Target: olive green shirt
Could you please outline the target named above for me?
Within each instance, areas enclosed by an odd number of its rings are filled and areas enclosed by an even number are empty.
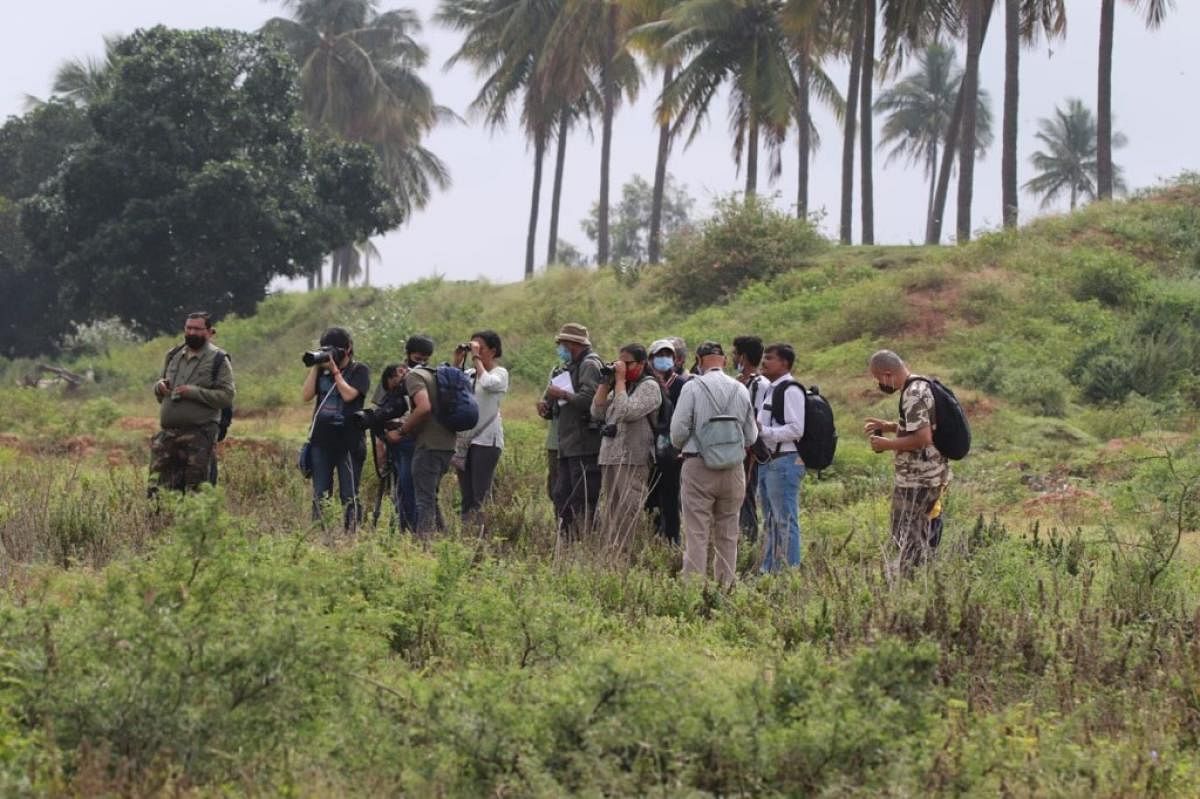
[[[232,407],[236,391],[230,359],[209,342],[198,353],[183,347],[166,362],[165,377],[170,382],[171,392],[165,397],[156,396],[160,406],[160,426],[165,429],[199,427],[219,424],[222,409]],[[213,381],[213,362],[221,354],[221,363]],[[179,395],[178,388],[185,385],[189,387],[185,395]]]
[[[430,402],[431,410],[421,423],[415,437],[417,447],[438,451],[455,451],[457,435],[439,423],[433,414],[432,409],[437,407],[438,396],[435,373],[431,369],[415,368],[410,371],[404,380],[409,397],[414,399],[420,392],[427,392]]]

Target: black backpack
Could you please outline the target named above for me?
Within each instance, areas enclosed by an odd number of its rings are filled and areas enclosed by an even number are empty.
[[[222,441],[226,438],[233,419],[233,406],[221,409],[217,442]],[[210,382],[215,386],[218,377],[221,364],[226,359],[232,360],[226,351],[218,349],[214,358]],[[171,361],[187,344],[180,344],[167,353],[161,377],[165,379]]]
[[[807,388],[795,380],[782,383],[773,390],[770,409],[773,421],[781,425],[785,423],[784,410],[784,396],[787,389],[795,385],[803,391],[805,400],[805,415],[804,432],[800,440],[796,442],[797,450],[807,470],[819,471],[829,467],[833,462],[838,440],[832,408],[816,386]]]
[[[965,412],[952,390],[934,378],[915,376],[905,381],[904,388],[916,380],[923,380],[929,384],[935,400],[935,424],[933,432],[933,444],[941,454],[950,460],[961,460],[969,453],[971,442],[971,432]],[[900,419],[904,419],[903,408],[903,401],[901,398]]]

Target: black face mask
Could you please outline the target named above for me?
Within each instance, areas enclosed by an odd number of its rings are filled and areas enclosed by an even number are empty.
[[[424,362],[420,362],[412,360],[411,358],[406,361],[408,367],[411,369],[415,368],[424,364]]]
[[[886,385],[882,383],[877,383],[878,387],[881,392],[888,395],[893,394],[897,390],[895,386]]]
[[[192,350],[199,350],[206,344],[207,338],[202,335],[185,335],[184,339],[187,347]]]

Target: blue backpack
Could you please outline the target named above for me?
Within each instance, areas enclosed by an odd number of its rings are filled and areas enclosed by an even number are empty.
[[[436,401],[431,409],[436,422],[454,433],[471,430],[477,425],[479,418],[479,411],[472,383],[463,371],[446,363],[435,368],[423,367],[434,374],[436,386]]]

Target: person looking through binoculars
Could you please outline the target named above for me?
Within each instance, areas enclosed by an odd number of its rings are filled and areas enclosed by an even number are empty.
[[[464,523],[479,515],[483,505],[491,493],[495,473],[504,445],[504,438],[500,407],[502,399],[509,389],[509,375],[506,369],[495,362],[502,356],[502,343],[499,335],[491,329],[472,333],[470,341],[460,344],[455,350],[455,365],[462,369],[471,381],[478,406],[478,422],[473,429],[457,435],[455,454],[451,462],[457,474],[461,493],[461,512]]]
[[[333,326],[322,335],[319,349],[304,353],[301,360],[309,368],[302,387],[303,402],[315,402],[310,449],[313,489],[313,520],[321,519],[321,503],[332,494],[334,473],[337,475],[339,497],[344,509],[344,528],[351,533],[362,520],[363,512],[359,498],[359,486],[366,453],[363,431],[353,418],[356,413],[361,412],[370,386],[370,374],[367,366],[354,360],[353,340],[347,330]]]

